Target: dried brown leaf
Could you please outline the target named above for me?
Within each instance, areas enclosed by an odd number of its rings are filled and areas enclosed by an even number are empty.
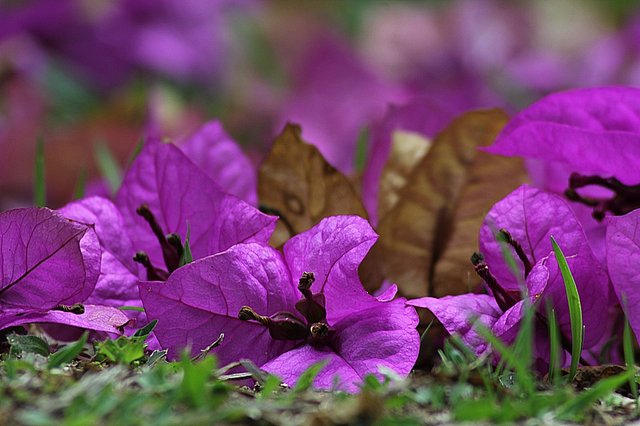
[[[358,215],[366,218],[367,214],[360,200],[348,179],[324,159],[316,147],[305,143],[301,137],[301,129],[298,125],[287,124],[274,143],[269,154],[259,170],[258,194],[263,211],[281,216],[271,241],[272,245],[279,246],[292,236],[312,227],[325,217],[333,215],[348,214]]]
[[[436,137],[429,151],[408,176],[407,183],[399,192],[400,200],[381,220],[377,230],[381,236],[361,267],[362,278],[369,289],[375,288],[383,278],[397,283],[402,294],[408,297],[439,296],[468,292],[476,281],[468,267],[470,254],[477,249],[477,235],[483,218],[493,204],[524,180],[524,171],[519,160],[499,158],[478,151],[476,147],[490,145],[507,121],[506,113],[497,110],[466,112]]]
[[[405,186],[412,171],[427,153],[433,142],[420,133],[399,130],[395,130],[392,134],[391,150],[387,161],[383,169],[380,179],[380,186],[378,196],[378,217],[382,218],[393,208],[400,198],[400,190]]]

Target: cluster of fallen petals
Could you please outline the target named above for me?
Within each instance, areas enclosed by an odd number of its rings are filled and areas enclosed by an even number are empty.
[[[293,386],[302,372],[318,362],[325,363],[314,384],[320,388],[356,391],[367,374],[380,374],[383,367],[405,377],[415,365],[420,349],[417,308],[429,309],[451,334],[456,334],[479,355],[490,349],[477,327],[479,321],[507,344],[514,342],[528,306],[534,306],[536,366],[543,372],[549,361],[548,311],[554,310],[568,361],[571,335],[571,322],[564,282],[552,248],[551,236],[560,244],[575,279],[583,310],[584,340],[583,363],[598,364],[604,356],[612,359],[624,313],[636,333],[640,333],[640,290],[640,152],[640,90],[620,87],[577,90],[549,95],[513,117],[486,152],[526,159],[532,183],[522,185],[491,207],[479,231],[477,252],[468,253],[471,265],[481,285],[471,293],[411,299],[395,296],[399,289],[390,282],[374,296],[366,291],[359,276],[359,267],[379,237],[367,218],[348,214],[323,216],[291,234],[281,246],[270,246],[278,219],[287,221],[282,212],[257,207],[256,171],[218,123],[208,123],[189,139],[170,143],[150,137],[133,161],[116,195],[93,193],[56,211],[44,208],[15,209],[0,213],[0,329],[38,323],[59,340],[89,329],[96,339],[129,333],[154,319],[158,322],[148,343],[151,349],[166,349],[171,360],[188,351],[194,356],[209,348],[224,365],[246,358]],[[405,138],[410,145],[428,151],[429,139],[452,118],[449,113],[430,114],[429,104],[418,100],[392,111],[375,135],[363,181],[364,201],[374,227],[378,221],[378,184],[397,129],[419,135],[418,139]],[[289,126],[284,133],[296,138],[295,128]],[[333,176],[338,172],[329,166],[323,171]]]

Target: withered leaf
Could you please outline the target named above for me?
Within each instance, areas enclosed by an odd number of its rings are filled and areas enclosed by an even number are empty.
[[[311,228],[326,216],[346,214],[358,215],[366,218],[367,214],[360,200],[348,179],[324,159],[317,148],[304,142],[301,137],[301,127],[294,124],[287,124],[275,141],[268,156],[260,168],[258,179],[258,195],[263,211],[281,216],[271,241],[272,246],[279,246],[292,236]]]
[[[468,258],[477,248],[477,236],[482,220],[492,205],[524,180],[525,173],[520,161],[509,158],[498,158],[478,151],[476,147],[490,145],[508,120],[507,114],[499,110],[466,112],[437,136],[427,153],[406,177],[407,184],[399,190],[399,200],[381,220],[377,229],[380,238],[367,257],[361,268],[362,279],[369,290],[375,289],[383,278],[396,283],[404,296],[415,297],[465,293],[477,282]]]
[[[378,194],[378,217],[384,217],[395,205],[398,201],[400,196],[399,192],[405,186],[412,171],[427,153],[433,142],[420,133],[401,130],[395,130],[391,136],[392,141],[391,148],[388,159],[382,171],[380,179],[380,186]]]

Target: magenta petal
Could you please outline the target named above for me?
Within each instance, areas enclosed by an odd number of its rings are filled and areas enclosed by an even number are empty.
[[[379,302],[372,308],[353,313],[335,325],[336,340],[332,343],[331,348],[314,348],[308,344],[289,351],[263,365],[262,368],[278,376],[288,385],[295,385],[300,375],[313,364],[324,360],[329,363],[320,371],[313,385],[321,389],[332,389],[337,383],[337,389],[355,393],[366,375],[374,374],[380,377],[379,367],[386,367],[405,377],[414,366],[419,351],[420,339],[417,331],[418,317],[414,308],[406,306],[403,298],[392,302]]]
[[[294,304],[298,299],[297,290],[290,281],[289,273],[278,252],[271,248],[255,244],[239,244],[224,252],[195,261],[175,271],[165,283],[145,282],[140,284],[140,293],[148,319],[160,320],[154,332],[163,348],[169,348],[169,358],[176,358],[182,349],[190,347],[193,354],[214,342],[222,332],[225,336],[222,345],[214,350],[221,364],[248,358],[260,365],[293,347],[293,342],[272,340],[267,328],[256,323],[240,321],[237,317],[241,307],[249,306],[261,315],[269,315],[279,311],[295,311]]]
[[[380,302],[368,309],[353,313],[334,325],[337,337],[333,347],[358,374],[362,378],[367,374],[377,374],[380,366],[388,367],[402,377],[408,375],[416,361],[420,345],[420,337],[416,329],[419,319],[414,307],[405,305],[406,300],[402,298],[389,302]]]
[[[130,320],[123,312],[115,308],[96,305],[84,305],[85,310],[83,314],[77,314],[57,310],[53,310],[46,312],[25,312],[22,310],[19,312],[4,312],[0,321],[0,329],[21,325],[34,323],[49,324],[56,324],[74,327],[82,329],[110,333],[122,334],[121,328],[127,324]]]
[[[438,298],[426,297],[407,301],[407,305],[429,309],[443,325],[450,334],[458,334],[466,344],[470,346],[477,354],[484,352],[488,346],[486,340],[479,335],[474,328],[474,322],[478,321],[488,328],[492,328],[501,317],[503,313],[496,303],[494,298],[488,295],[476,294],[465,294],[457,296],[449,296]]]
[[[510,290],[519,291],[518,281],[509,268],[505,260],[500,245],[492,232],[505,229],[512,235],[513,239],[521,245],[532,265],[552,252],[550,237],[554,236],[567,256],[577,253],[582,245],[588,244],[581,225],[566,202],[556,195],[550,194],[531,187],[527,185],[523,185],[494,205],[486,217],[480,231],[480,250],[484,256],[491,271],[501,286]],[[512,249],[512,255],[523,273],[524,267]]]
[[[100,251],[96,235],[90,228],[77,222],[73,222],[46,208],[17,209],[0,213],[0,233],[2,237],[0,247],[0,306],[30,308],[45,311],[61,304],[69,305],[84,301],[94,289],[100,269]]]
[[[357,216],[332,216],[324,219],[314,227],[290,239],[283,247],[285,259],[291,273],[291,277],[296,284],[304,272],[313,272],[316,280],[311,288],[313,293],[323,292],[326,298],[327,318],[333,324],[355,309],[354,303],[374,303],[375,299],[364,290],[358,276],[358,267],[369,250],[377,239],[377,235],[366,220]]]
[[[615,292],[636,336],[640,336],[640,214],[640,210],[636,210],[623,216],[613,216],[608,219],[606,238],[606,256],[609,275]]]
[[[373,295],[377,300],[382,302],[386,302],[390,301],[394,299],[398,292],[398,288],[396,284],[391,284],[389,281],[385,280],[380,287]]]
[[[243,200],[252,205],[257,205],[257,178],[255,168],[239,147],[224,130],[220,122],[212,121],[203,126],[195,133],[179,144],[182,151],[227,192]]]
[[[86,301],[92,303],[117,307],[128,305],[140,305],[137,284],[137,267],[132,260],[135,252],[127,233],[123,232],[124,226],[122,218],[114,204],[110,201],[101,197],[91,197],[71,203],[58,210],[65,217],[85,223],[93,225],[102,249],[101,262],[101,273],[93,293]]]
[[[520,324],[524,315],[524,301],[519,301],[500,316],[500,318],[495,322],[491,328],[492,333],[506,343],[510,344],[514,342],[520,328]]]
[[[158,142],[149,142],[139,155],[127,174],[117,197],[116,204],[122,213],[125,225],[129,230],[135,249],[147,252],[155,265],[163,265],[158,242],[145,221],[136,214],[136,210],[142,203],[147,204],[165,233],[176,233],[184,239],[190,226],[191,247],[194,258],[199,258],[225,250],[235,244],[243,242],[252,242],[267,243],[274,229],[276,218],[263,214],[250,205],[225,192],[175,146]]]
[[[314,364],[323,361],[327,363],[316,378],[313,384],[317,389],[333,389],[335,384],[338,390],[355,392],[359,389],[358,384],[362,383],[362,378],[347,361],[335,352],[329,349],[323,348],[318,349],[308,345],[305,345],[284,353],[261,366],[262,369],[279,377],[282,381],[290,386],[295,386],[301,374]]]
[[[578,89],[550,95],[533,104],[514,117],[487,151],[497,154],[521,156],[555,162],[561,162],[584,174],[600,174],[606,177],[613,176],[627,184],[636,184],[640,182],[640,170],[637,166],[640,158],[640,89],[625,87]]]

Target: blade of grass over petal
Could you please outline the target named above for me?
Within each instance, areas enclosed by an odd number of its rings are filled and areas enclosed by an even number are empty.
[[[101,174],[106,181],[112,193],[116,192],[120,185],[122,180],[122,173],[118,164],[108,146],[103,142],[97,142],[94,148],[94,153],[97,164]]]
[[[145,338],[149,335],[150,335],[153,330],[157,324],[158,320],[153,320],[151,321],[146,325],[135,332],[132,337]]]
[[[511,367],[516,374],[516,378],[517,382],[524,394],[528,396],[533,394],[535,390],[534,378],[531,374],[530,366],[517,356],[515,352],[510,349],[486,327],[478,322],[476,322],[476,330],[500,355],[507,365]]]
[[[193,257],[192,252],[190,246],[190,225],[187,221],[187,230],[184,244],[183,248],[183,252],[179,261],[179,266],[183,266],[189,263],[193,262]]]
[[[552,235],[551,240],[556,259],[562,275],[566,290],[570,316],[572,339],[572,346],[571,361],[569,378],[570,382],[575,376],[582,352],[583,345],[584,331],[580,298],[575,281],[567,263],[566,258]]]
[[[120,306],[118,309],[125,311],[131,311],[144,312],[144,308],[135,306]]]
[[[560,377],[560,365],[561,361],[560,357],[561,353],[561,341],[560,332],[555,311],[550,304],[547,304],[547,311],[548,325],[550,344],[550,358],[548,376],[551,383],[557,384],[558,380]]]
[[[512,253],[510,246],[502,235],[498,229],[497,231],[495,224],[491,223],[489,225],[495,239],[499,243],[502,255],[509,269],[518,282],[520,288],[523,293],[526,292],[526,287],[525,283],[523,279],[524,274],[515,259]],[[523,299],[527,295],[523,294]]]
[[[128,169],[138,156],[142,150],[142,147],[143,149],[145,143],[145,139],[141,137],[136,144],[131,154],[128,159],[126,166],[127,170]]]
[[[303,392],[312,387],[314,381],[322,369],[327,365],[327,361],[322,361],[315,363],[305,370],[300,376],[293,390],[294,394],[295,393]]]
[[[356,171],[362,171],[364,168],[366,162],[368,142],[370,138],[370,129],[366,126],[360,129],[357,141],[356,149],[355,162],[354,167]]]
[[[528,303],[529,299],[525,299],[524,313],[516,339],[512,347],[512,351],[519,360],[529,368],[532,364],[533,357],[534,323],[535,307],[530,303]]]
[[[46,206],[46,194],[45,171],[44,141],[43,137],[38,137],[36,145],[36,152],[34,170],[34,204],[37,206],[42,207]]]
[[[625,318],[625,321],[623,333],[623,349],[626,368],[634,373],[629,380],[629,385],[633,396],[636,401],[636,407],[638,410],[638,386],[635,377],[635,373],[636,371],[634,355],[633,342],[633,336],[631,328],[628,319]]]
[[[75,199],[80,199],[84,197],[85,196],[86,188],[86,168],[82,167],[78,176],[74,190],[74,194],[73,197]]]

